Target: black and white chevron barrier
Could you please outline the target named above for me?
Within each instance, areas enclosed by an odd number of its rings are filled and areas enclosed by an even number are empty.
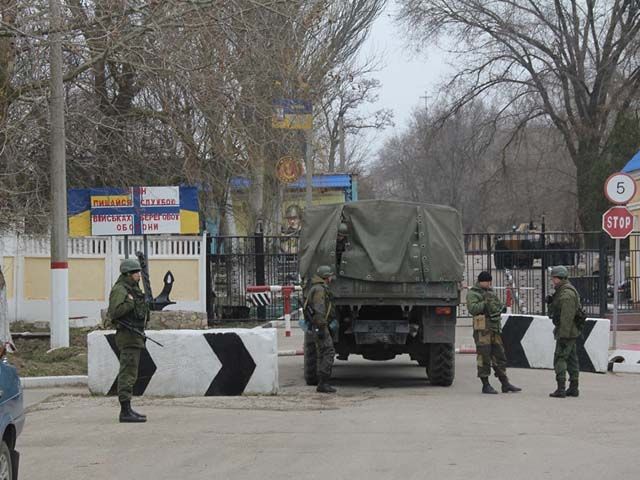
[[[551,320],[545,316],[512,315],[504,314],[502,318],[502,336],[509,367],[522,368],[538,368],[553,369],[553,361],[555,346],[555,341],[553,335],[554,326]],[[577,339],[578,356],[581,371],[607,373],[610,323],[609,319],[588,319],[582,332],[582,336]]]
[[[139,368],[139,376],[134,389],[134,395],[145,395],[179,397],[198,396],[240,395],[244,393],[261,394],[276,394],[278,390],[278,366],[277,335],[275,329],[216,329],[212,330],[169,330],[147,331],[149,336],[164,345],[164,349],[150,342],[146,343],[147,350],[143,351]],[[88,334],[88,386],[92,394],[112,395],[116,394],[119,350],[115,344],[115,331],[95,331]]]
[[[640,373],[640,350],[634,348],[633,350],[623,347],[620,349],[614,350],[609,357],[609,370],[615,373]],[[638,347],[633,345],[629,347],[637,348]]]
[[[247,296],[254,306],[259,307],[267,306],[271,304],[271,292],[248,292]]]

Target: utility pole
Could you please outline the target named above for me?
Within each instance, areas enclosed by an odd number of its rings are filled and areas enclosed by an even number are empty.
[[[419,98],[424,99],[425,105],[425,112],[428,113],[429,107],[428,102],[431,97],[425,90],[425,94]]]
[[[69,329],[67,231],[66,165],[65,150],[65,139],[64,96],[62,68],[62,14],[60,0],[49,0],[50,16],[50,67],[51,73],[50,96],[50,146],[52,225],[51,232],[51,319],[50,323],[51,335],[51,349],[69,347]]]

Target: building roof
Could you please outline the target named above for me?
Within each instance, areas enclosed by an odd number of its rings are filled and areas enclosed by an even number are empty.
[[[638,151],[625,166],[622,170],[622,172],[627,173],[628,173],[640,170],[640,151]]]
[[[352,174],[337,174],[322,174],[314,175],[312,181],[312,188],[329,188],[342,189],[352,187]],[[251,180],[245,177],[233,177],[231,181],[232,188],[237,189],[243,189],[250,188],[251,184]],[[299,180],[288,185],[288,188],[296,190],[306,188],[306,181],[305,177],[301,177]]]

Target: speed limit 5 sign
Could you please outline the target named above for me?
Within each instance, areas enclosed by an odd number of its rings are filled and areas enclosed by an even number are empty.
[[[624,173],[615,173],[608,177],[605,183],[605,195],[610,202],[615,204],[622,205],[626,204],[636,195],[636,185],[634,180],[631,176]]]

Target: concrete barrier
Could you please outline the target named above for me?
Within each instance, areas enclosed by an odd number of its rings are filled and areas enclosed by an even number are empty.
[[[509,367],[553,369],[553,361],[555,346],[553,331],[554,327],[552,322],[547,316],[510,315],[504,314],[502,318],[502,336]],[[587,319],[582,335],[577,340],[578,357],[581,371],[607,373],[610,321],[606,319]]]
[[[636,350],[618,349],[610,353],[609,360],[609,370],[615,373],[640,373],[640,351]]]
[[[276,394],[278,390],[278,362],[277,335],[275,329],[213,329],[209,330],[163,330],[146,332],[150,337],[164,345],[164,349],[151,342],[147,342],[147,349],[142,355],[139,370],[139,377],[134,388],[134,395],[146,395],[175,397],[256,394]],[[93,394],[112,395],[116,393],[119,364],[118,360],[119,352],[115,343],[115,331],[96,331],[88,334],[88,388]]]

